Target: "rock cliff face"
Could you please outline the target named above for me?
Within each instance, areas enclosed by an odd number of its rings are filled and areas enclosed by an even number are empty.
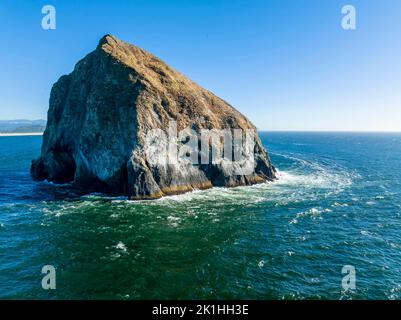
[[[72,73],[61,77],[53,86],[50,97],[47,126],[43,138],[43,143],[40,157],[32,162],[31,173],[34,179],[61,183],[72,182],[76,186],[85,190],[127,195],[131,199],[149,199],[217,186],[238,186],[264,182],[275,178],[275,170],[257,135],[255,127],[241,114],[226,102],[199,86],[152,55],[142,49],[124,42],[110,35],[101,38],[97,48],[76,64]],[[189,128],[198,135],[203,129],[212,130],[227,129],[231,133],[235,129],[254,131],[252,172],[239,173],[228,168],[226,160],[197,164],[186,161],[161,165],[150,161],[147,140],[149,133],[155,129],[167,133],[173,121],[178,131]],[[211,150],[222,150],[222,139],[206,140]],[[178,139],[178,146],[185,145],[185,139]],[[162,150],[155,149],[152,154],[157,154]],[[241,168],[241,162],[233,166]]]

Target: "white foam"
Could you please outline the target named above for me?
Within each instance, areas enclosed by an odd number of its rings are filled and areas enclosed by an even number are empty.
[[[301,218],[309,217],[314,220],[317,219],[322,219],[322,217],[321,217],[323,213],[327,213],[332,212],[332,210],[327,208],[311,208],[311,209],[297,213],[295,218],[291,220],[289,224],[297,224]]]
[[[125,244],[124,243],[120,241],[121,242],[118,242],[116,246],[115,247],[115,248],[124,252],[127,252],[127,248]]]
[[[295,156],[286,154],[277,154],[276,155],[286,158],[294,162],[293,169],[290,171],[278,171],[278,183],[304,185],[308,185],[312,187],[320,187],[335,188],[348,186],[352,184],[353,179],[357,177],[356,173],[348,171],[344,168],[335,163],[331,163],[329,167],[315,161],[305,160]],[[302,169],[302,174],[298,171]]]
[[[172,216],[168,216],[167,219],[170,225],[174,227],[178,227],[178,226],[182,219],[180,217]]]
[[[345,203],[340,203],[336,202],[331,206],[334,207],[348,207],[349,205]]]
[[[188,212],[188,215],[196,216],[205,205],[218,207],[224,205],[230,204],[241,205],[245,207],[255,206],[264,202],[270,202],[278,206],[302,202],[308,199],[317,199],[323,196],[328,196],[342,192],[347,186],[351,184],[355,176],[337,165],[327,167],[316,162],[308,161],[289,155],[280,155],[287,158],[293,162],[292,167],[284,171],[277,170],[277,180],[251,186],[243,186],[231,188],[218,187],[206,190],[196,190],[178,195],[164,197],[155,200],[131,201],[124,197],[108,197],[102,194],[94,193],[81,198],[84,201],[72,203],[68,203],[65,208],[61,207],[56,210],[52,209],[52,214],[62,215],[68,212],[73,212],[76,206],[81,206],[96,205],[97,200],[107,199],[114,205],[118,205],[122,204],[132,206],[166,206],[170,207],[182,204],[186,205],[190,203],[192,212]],[[304,214],[318,217],[320,208],[316,208],[309,213]],[[299,216],[291,222],[297,224]],[[172,221],[170,217],[169,222],[176,224],[180,221]],[[117,217],[112,214],[111,218]]]

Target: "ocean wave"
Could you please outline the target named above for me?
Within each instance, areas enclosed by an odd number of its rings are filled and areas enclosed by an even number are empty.
[[[58,217],[72,211],[78,207],[95,205],[98,201],[107,201],[113,206],[127,205],[132,207],[139,206],[146,206],[175,207],[181,204],[191,204],[191,208],[197,205],[222,206],[229,204],[238,205],[246,207],[258,206],[267,203],[278,206],[294,203],[302,202],[308,199],[317,199],[338,193],[352,184],[356,175],[335,164],[330,166],[326,164],[316,162],[302,159],[292,155],[279,155],[291,161],[290,167],[283,170],[277,170],[277,180],[260,184],[249,186],[241,186],[233,188],[217,187],[205,190],[195,190],[183,194],[164,197],[154,200],[131,201],[126,197],[114,197],[99,193],[93,193],[86,195],[80,197],[80,201],[65,202],[57,207],[52,207],[50,211],[43,210],[45,214],[51,214]]]
[[[119,241],[114,247],[117,249],[122,251],[123,252],[127,252],[127,248],[126,246],[123,242]]]
[[[295,218],[289,222],[291,223],[289,224],[296,224],[300,221],[298,220],[305,217],[309,217],[313,220],[318,219],[322,219],[322,215],[325,213],[329,213],[333,211],[332,210],[327,208],[311,208],[311,209],[297,213]]]
[[[170,215],[170,216],[167,217],[167,220],[171,226],[176,227],[178,226],[182,219],[179,217]]]
[[[295,156],[291,154],[285,154],[275,153],[275,155],[279,156],[291,161],[291,165],[289,169],[282,171],[278,170],[278,183],[285,184],[300,185],[310,187],[328,188],[330,189],[346,187],[352,185],[354,179],[358,178],[358,174],[347,169],[334,162],[322,163],[318,161],[306,160],[300,157]]]
[[[243,200],[242,204],[247,203],[251,203],[255,204],[274,199],[277,195],[278,190],[284,193],[302,190],[314,188],[325,189],[329,189],[334,193],[339,192],[344,188],[352,185],[355,175],[344,170],[340,171],[331,170],[313,162],[304,162],[302,160],[291,157],[290,158],[309,165],[309,172],[301,172],[302,168],[296,167],[293,169],[282,171],[277,169],[277,180],[260,184],[249,186],[241,186],[233,188],[227,188],[221,187],[204,190],[196,190],[183,194],[166,197],[155,200],[155,203],[184,202],[195,200],[213,200],[222,199]]]

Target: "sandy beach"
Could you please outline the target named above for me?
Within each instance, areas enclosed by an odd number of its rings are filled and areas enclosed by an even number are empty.
[[[0,133],[0,137],[3,136],[34,136],[43,135],[43,132],[28,132],[26,133]]]

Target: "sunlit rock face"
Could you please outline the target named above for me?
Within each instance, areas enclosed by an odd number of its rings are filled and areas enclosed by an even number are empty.
[[[31,172],[34,179],[63,183],[70,182],[84,190],[126,195],[131,199],[152,199],[193,190],[222,186],[231,187],[265,182],[275,179],[275,171],[252,123],[226,102],[193,82],[154,56],[142,49],[124,42],[109,34],[101,39],[97,48],[76,64],[72,73],[61,77],[53,86],[50,97],[47,126],[44,134],[40,158],[32,162]],[[233,143],[233,155],[225,151],[227,146],[223,138],[209,139],[200,134],[204,132],[228,132],[235,138],[235,132],[243,132],[242,149]],[[157,146],[149,144],[149,136],[157,132],[162,135],[155,141]],[[187,144],[189,140],[198,145],[198,153],[189,151]],[[246,132],[254,132],[252,144],[247,144]],[[154,161],[155,157],[164,158],[165,154],[169,158],[163,163]],[[172,159],[171,152],[176,147],[178,159]],[[235,159],[235,151],[243,155],[242,160]],[[184,137],[188,132],[199,140],[193,140],[190,136]],[[213,152],[222,155],[213,159]]]

